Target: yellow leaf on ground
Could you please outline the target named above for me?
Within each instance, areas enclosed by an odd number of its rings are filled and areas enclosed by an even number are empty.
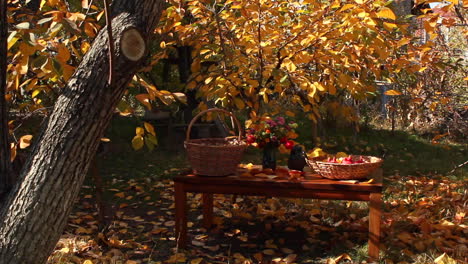
[[[124,198],[125,196],[124,192],[120,192],[115,194],[114,195],[120,198]]]
[[[406,243],[410,243],[412,242],[414,238],[410,233],[406,232],[403,232],[397,235],[397,237],[402,241]]]
[[[436,258],[434,261],[435,264],[455,264],[458,262],[448,256],[446,253],[443,253],[443,254]]]
[[[203,260],[203,258],[198,258],[191,260],[190,264],[200,264]]]

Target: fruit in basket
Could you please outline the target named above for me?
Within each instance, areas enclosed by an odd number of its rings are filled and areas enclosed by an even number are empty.
[[[349,155],[343,157],[343,156],[337,158],[338,155],[331,157],[329,157],[325,160],[323,161],[331,163],[347,164],[345,165],[354,164],[366,163],[368,162],[364,160],[362,156],[359,156],[359,159],[355,160],[354,158],[353,160],[353,156]]]

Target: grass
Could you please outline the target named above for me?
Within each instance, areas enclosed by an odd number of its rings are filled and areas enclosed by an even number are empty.
[[[383,170],[385,174],[391,174],[398,173],[403,176],[410,175],[442,174],[457,179],[466,179],[468,173],[466,167],[455,169],[458,165],[468,160],[468,151],[465,144],[452,144],[448,143],[432,144],[429,139],[403,131],[391,131],[380,129],[367,129],[360,132],[356,138],[350,129],[346,128],[327,129],[327,135],[315,146],[310,139],[311,129],[310,121],[299,121],[299,137],[297,141],[305,145],[308,151],[315,147],[320,147],[329,153],[344,152],[357,155],[372,155],[384,158]],[[161,173],[171,168],[187,167],[185,152],[179,134],[176,150],[166,145],[167,133],[164,129],[157,131],[159,141],[162,146],[150,152],[146,149],[133,151],[130,144],[135,132],[135,127],[141,124],[135,119],[118,117],[120,118],[114,119],[107,136],[112,140],[110,150],[106,154],[103,166],[116,173],[127,174],[129,178],[152,175],[160,177]],[[246,151],[244,161],[258,163],[261,156],[259,149],[249,148]],[[280,164],[284,164],[288,156],[280,155],[279,160]]]

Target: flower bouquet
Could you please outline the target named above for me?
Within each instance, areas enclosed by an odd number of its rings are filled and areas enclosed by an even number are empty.
[[[276,152],[278,149],[283,152],[287,152],[293,148],[295,144],[292,140],[298,137],[294,130],[299,125],[295,122],[291,121],[282,116],[271,117],[267,116],[261,118],[255,122],[248,121],[246,124],[247,129],[246,134],[246,142],[250,145],[263,149],[263,155],[262,164],[264,169],[267,168],[276,169]]]

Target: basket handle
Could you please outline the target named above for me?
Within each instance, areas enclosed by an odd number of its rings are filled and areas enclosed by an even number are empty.
[[[186,140],[187,142],[190,138],[190,135],[193,124],[198,120],[200,116],[209,112],[221,112],[227,114],[233,118],[237,127],[239,131],[238,136],[238,140],[241,141],[242,133],[241,126],[239,120],[230,112],[223,109],[216,108],[212,108],[203,111],[199,113],[193,118],[189,124],[186,136]]]

